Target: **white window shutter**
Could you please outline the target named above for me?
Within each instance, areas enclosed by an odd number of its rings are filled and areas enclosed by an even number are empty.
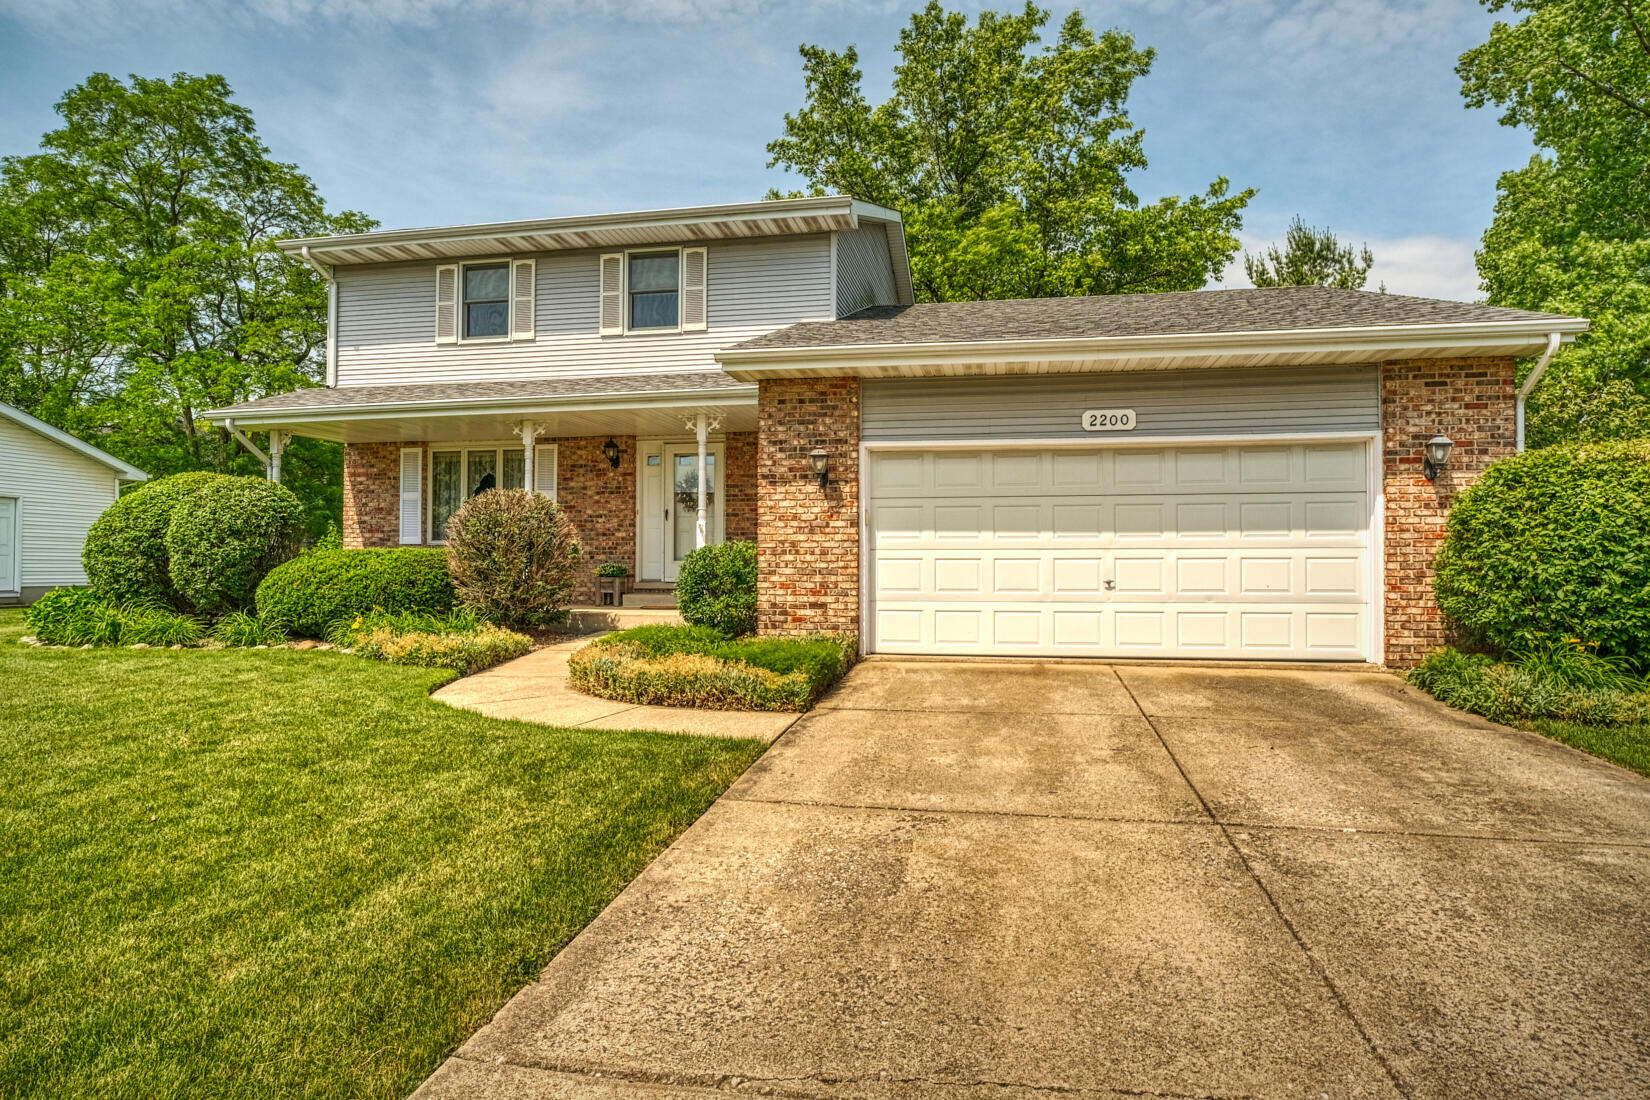
[[[553,500],[557,497],[557,450],[555,444],[536,444],[534,449],[533,470],[533,487],[535,491],[549,497]]]
[[[459,270],[457,265],[437,265],[436,270],[436,307],[435,342],[439,344],[456,343],[458,339],[458,292]]]
[[[418,544],[422,542],[422,476],[423,448],[403,448],[400,452],[400,497],[399,540],[401,544]]]
[[[683,331],[704,331],[707,327],[707,250],[702,247],[682,249],[681,311],[681,326]]]
[[[533,259],[515,260],[512,264],[512,286],[511,339],[516,340],[532,340],[535,334],[535,276],[536,264]]]
[[[600,308],[599,335],[617,335],[623,333],[623,289],[624,257],[622,253],[605,254],[600,257]]]

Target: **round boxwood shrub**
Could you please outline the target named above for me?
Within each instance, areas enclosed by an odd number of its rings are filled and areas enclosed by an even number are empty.
[[[470,498],[447,522],[448,566],[461,602],[492,622],[515,628],[541,627],[565,621],[582,553],[574,526],[554,501],[539,493],[514,489],[493,489]]]
[[[455,594],[444,550],[412,547],[389,549],[337,549],[312,551],[276,567],[264,579],[257,589],[256,602],[259,617],[295,635],[324,638],[337,621],[367,614],[376,609],[391,613],[418,612],[443,616],[455,607]]]
[[[189,472],[156,479],[120,497],[90,527],[83,548],[83,565],[90,584],[108,602],[118,605],[140,602],[152,602],[186,608],[171,579],[166,537],[175,509],[209,485],[233,479],[231,475],[203,472]]]
[[[214,615],[245,609],[253,605],[257,587],[271,569],[295,555],[305,528],[304,508],[296,496],[282,485],[257,477],[230,477],[205,485],[189,499],[186,507],[175,508],[166,536],[170,575],[177,592],[200,613]]]
[[[1650,668],[1650,441],[1639,441],[1558,446],[1508,457],[1492,465],[1454,504],[1437,562],[1435,588],[1441,610],[1473,640],[1502,650],[1527,650],[1546,641],[1572,639],[1596,645],[1601,654],[1625,657],[1641,669]]]
[[[734,637],[755,632],[757,617],[757,548],[754,542],[729,542],[723,544],[706,546],[693,551],[683,561],[676,584],[677,603],[684,620],[690,625],[711,627]]]

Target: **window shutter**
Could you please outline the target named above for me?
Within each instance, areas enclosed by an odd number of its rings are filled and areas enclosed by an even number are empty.
[[[436,270],[436,305],[435,342],[439,344],[456,343],[458,338],[457,300],[458,294],[458,265],[437,265]]]
[[[704,331],[707,327],[707,250],[702,247],[682,249],[681,328],[685,331]]]
[[[535,447],[533,465],[533,487],[535,491],[549,497],[553,500],[557,497],[557,453],[555,444],[537,444]]]
[[[600,310],[599,335],[615,335],[623,333],[623,282],[624,256],[620,253],[601,255],[600,260]]]
[[[422,542],[422,495],[421,491],[423,452],[421,448],[403,448],[400,452],[400,501],[399,540],[401,544],[418,544]]]
[[[512,288],[511,339],[516,340],[532,340],[535,334],[535,276],[536,264],[534,260],[515,260],[512,265]]]

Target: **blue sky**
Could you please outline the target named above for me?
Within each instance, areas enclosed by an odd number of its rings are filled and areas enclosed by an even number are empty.
[[[0,0],[0,153],[28,153],[55,121],[51,104],[88,73],[221,72],[253,111],[268,145],[314,177],[331,206],[362,209],[392,228],[756,199],[769,187],[796,185],[766,163],[765,145],[802,98],[798,44],[858,45],[872,101],[886,93],[897,33],[915,4],[739,0],[241,0]],[[1260,192],[1248,209],[1243,236],[1251,248],[1276,240],[1296,213],[1376,252],[1374,277],[1395,292],[1470,299],[1478,296],[1471,254],[1493,211],[1495,177],[1532,153],[1526,134],[1499,126],[1493,112],[1465,109],[1452,69],[1460,52],[1483,40],[1493,19],[1473,0],[1118,0],[1079,5],[1096,27],[1119,26],[1159,51],[1153,72],[1135,85],[1130,114],[1147,132],[1148,171],[1134,178],[1142,199],[1201,190],[1218,174]],[[1224,285],[1244,285],[1240,264]],[[1053,25],[1071,8],[1055,5]]]

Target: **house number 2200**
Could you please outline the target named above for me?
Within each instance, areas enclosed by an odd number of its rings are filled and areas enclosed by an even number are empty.
[[[1120,410],[1087,410],[1082,413],[1081,422],[1085,431],[1127,431],[1135,428],[1135,412],[1130,408]]]

